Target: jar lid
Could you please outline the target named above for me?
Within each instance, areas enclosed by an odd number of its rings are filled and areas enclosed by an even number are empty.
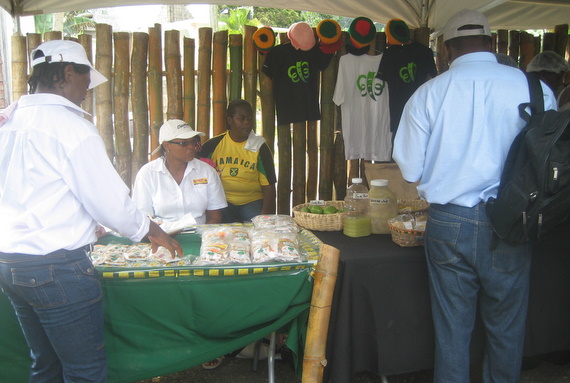
[[[389,185],[389,181],[385,179],[375,179],[370,181],[372,187],[373,186],[387,186]]]
[[[362,178],[352,178],[352,183],[362,183]]]

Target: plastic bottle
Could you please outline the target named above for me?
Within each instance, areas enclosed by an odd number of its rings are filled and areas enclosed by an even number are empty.
[[[390,181],[383,179],[376,179],[370,181],[371,187],[369,194],[370,199],[371,231],[374,234],[390,234],[390,230],[387,223],[388,220],[398,215],[398,205],[396,197],[392,191],[388,187]]]
[[[359,237],[368,236],[371,234],[370,201],[367,188],[362,183],[362,178],[352,178],[352,184],[347,190],[345,201],[345,211],[346,213],[343,224],[343,233],[348,236],[353,237]]]

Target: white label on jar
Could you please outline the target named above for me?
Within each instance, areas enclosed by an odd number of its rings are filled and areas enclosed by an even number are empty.
[[[370,200],[371,204],[389,204],[391,200],[388,198],[371,198]]]
[[[354,198],[357,199],[367,199],[369,198],[368,193],[354,193]]]

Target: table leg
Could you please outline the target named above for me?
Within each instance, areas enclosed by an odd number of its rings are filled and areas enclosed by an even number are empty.
[[[270,336],[270,341],[268,353],[268,370],[269,378],[268,383],[275,383],[274,372],[275,356],[276,342],[276,338],[277,336],[275,331],[273,331]]]

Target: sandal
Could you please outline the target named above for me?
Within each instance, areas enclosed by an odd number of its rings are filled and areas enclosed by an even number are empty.
[[[206,370],[211,370],[215,369],[221,365],[224,358],[223,357],[219,357],[217,358],[212,360],[208,362],[202,364],[202,367]]]

